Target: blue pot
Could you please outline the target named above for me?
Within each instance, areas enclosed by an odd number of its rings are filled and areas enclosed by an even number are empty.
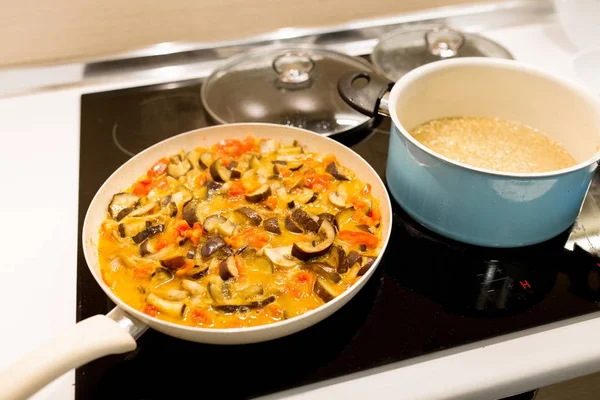
[[[556,236],[570,227],[577,217],[600,158],[600,104],[587,90],[563,78],[517,61],[482,58],[463,58],[436,62],[415,69],[393,84],[378,77],[359,73],[345,76],[339,84],[340,94],[357,109],[368,115],[378,113],[389,114],[393,122],[391,131],[386,177],[391,195],[411,217],[437,233],[465,243],[491,247],[517,247],[535,244]],[[521,122],[537,128],[563,145],[579,163],[573,167],[544,173],[503,173],[469,166],[433,152],[415,140],[409,133],[410,129],[432,119],[457,116],[495,117]],[[351,83],[360,77],[367,78],[368,84],[361,89],[355,89]]]

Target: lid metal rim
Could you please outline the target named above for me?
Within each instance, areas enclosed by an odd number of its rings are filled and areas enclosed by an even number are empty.
[[[268,53],[275,50],[316,50],[326,52],[344,58],[351,59],[362,64],[373,72],[377,72],[373,64],[361,58],[353,56],[318,45],[302,43],[282,45],[280,44],[270,45],[253,49],[236,55],[228,59],[226,63],[214,69],[208,77],[204,81],[201,88],[201,102],[206,111],[213,120],[220,124],[231,124],[236,123],[255,122],[257,121],[241,121],[229,122],[218,116],[210,106],[210,104],[207,100],[207,88],[209,83],[220,73],[244,59],[264,53]],[[360,129],[373,122],[375,118],[367,118],[364,122],[344,129],[319,134],[326,137],[338,135]],[[292,125],[287,125],[279,124],[277,125],[295,127]]]
[[[384,70],[377,58],[377,54],[382,54],[385,52],[380,48],[384,42],[392,38],[403,34],[412,33],[419,31],[425,31],[432,28],[446,26],[442,24],[419,24],[410,29],[404,28],[394,30],[383,35],[379,38],[370,55],[370,59],[375,71],[377,72],[391,81],[397,81],[397,79],[393,79],[388,72]],[[497,46],[507,57],[506,59],[515,59],[513,54],[503,46],[493,40],[476,33],[460,31],[459,32],[464,35],[466,40],[470,37],[472,37],[496,44]],[[459,57],[450,57],[453,58],[461,58]]]

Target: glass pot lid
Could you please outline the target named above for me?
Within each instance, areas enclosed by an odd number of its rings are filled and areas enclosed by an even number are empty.
[[[503,47],[494,41],[479,35],[457,31],[445,26],[431,25],[409,30],[404,29],[391,32],[380,39],[371,54],[371,60],[378,71],[392,81],[396,81],[409,71],[422,65],[432,62],[450,58],[463,57],[489,57],[513,59],[512,55]]]
[[[310,130],[325,135],[333,135],[361,127],[371,122],[371,118],[356,111],[351,107],[338,95],[337,86],[338,79],[347,71],[373,71],[372,66],[364,60],[315,46],[300,45],[291,47],[277,46],[250,51],[235,57],[211,74],[202,87],[202,100],[207,111],[214,120],[220,123],[253,122],[265,122],[293,126]]]

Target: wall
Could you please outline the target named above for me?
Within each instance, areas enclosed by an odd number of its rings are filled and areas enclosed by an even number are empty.
[[[283,27],[305,27],[338,24],[354,20],[397,14],[404,12],[463,3],[483,2],[487,0],[242,0],[0,0],[0,67],[15,65],[49,63],[122,52],[157,43],[171,41],[192,41],[199,42],[232,39],[271,31]]]

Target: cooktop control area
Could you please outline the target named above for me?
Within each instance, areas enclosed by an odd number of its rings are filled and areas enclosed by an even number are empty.
[[[563,248],[569,232],[542,244],[515,250],[484,249],[465,245],[445,239],[425,229],[394,204],[393,233],[381,265],[368,283],[352,301],[326,320],[300,333],[266,343],[238,346],[216,346],[186,342],[149,330],[138,341],[138,350],[128,354],[103,358],[78,369],[76,376],[77,399],[158,399],[220,394],[228,398],[250,398],[336,377],[596,311],[600,297],[600,266],[597,260],[578,248],[571,252]],[[196,80],[85,95],[81,98],[81,127],[79,237],[85,213],[95,193],[109,175],[132,156],[155,143],[179,133],[210,125],[200,100],[201,81]],[[385,178],[389,122],[384,120],[377,129],[356,133],[342,141],[360,154]],[[114,306],[98,286],[89,272],[79,245],[77,320],[107,312]]]

